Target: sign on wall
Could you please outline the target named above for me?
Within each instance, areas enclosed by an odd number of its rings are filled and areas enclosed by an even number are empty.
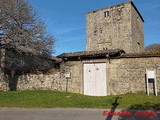
[[[71,73],[70,72],[66,72],[65,75],[66,78],[70,78],[71,77]]]
[[[154,84],[154,90],[156,97],[157,95],[157,89],[156,76],[156,71],[154,70],[146,70],[146,75],[147,79],[146,77],[147,89],[147,95],[149,95],[149,84],[148,86],[149,80],[153,80]]]

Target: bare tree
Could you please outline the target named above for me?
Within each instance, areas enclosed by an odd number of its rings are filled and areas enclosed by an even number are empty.
[[[28,0],[0,0],[0,21],[1,25],[0,26],[0,30],[3,30],[4,34],[3,39],[1,39],[1,42],[5,42],[3,43],[8,44],[18,47],[16,48],[24,49],[44,55],[51,55],[54,51],[55,40],[54,37],[46,32],[46,27],[43,21],[40,20],[37,16],[37,14],[33,9],[29,3]]]
[[[147,50],[160,49],[160,44],[153,44],[148,46],[144,49]]]

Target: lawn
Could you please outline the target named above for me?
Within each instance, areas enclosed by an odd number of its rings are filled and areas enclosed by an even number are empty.
[[[1,91],[0,94],[0,107],[4,107],[33,108],[106,108],[111,108],[114,106],[119,109],[151,109],[160,110],[160,96],[155,97],[157,96],[152,95],[148,96],[145,94],[128,94],[115,96],[97,97],[86,96],[78,94],[61,92],[55,91],[51,91],[45,90],[47,91],[40,90],[37,90],[33,91],[21,91],[9,92],[5,92]]]

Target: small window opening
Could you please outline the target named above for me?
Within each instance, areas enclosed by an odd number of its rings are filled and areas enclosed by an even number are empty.
[[[109,15],[109,11],[105,11],[107,12],[104,12],[104,17],[108,17]]]
[[[104,48],[102,49],[104,50],[108,50],[108,48],[106,47]]]
[[[96,31],[95,29],[94,34],[97,35],[97,30]]]
[[[103,31],[101,27],[100,29],[100,33],[104,32]]]
[[[93,14],[97,13],[95,12],[97,11],[93,11]]]
[[[140,44],[141,43],[137,42],[138,46],[138,51],[140,51]]]

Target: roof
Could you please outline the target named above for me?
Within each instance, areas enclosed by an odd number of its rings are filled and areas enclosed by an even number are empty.
[[[55,63],[61,63],[63,60],[60,58],[53,56],[49,57],[53,60],[55,60]]]
[[[105,9],[119,6],[129,3],[131,3],[131,4],[137,12],[143,22],[144,22],[144,20],[142,16],[139,11],[135,5],[132,1],[127,1],[129,2],[126,2],[119,4],[108,7],[99,9],[98,10],[94,10],[90,12],[85,13],[87,14],[93,12],[94,12]]]
[[[78,52],[68,53],[64,53],[56,57],[61,58],[65,60],[74,60],[89,59],[107,58],[112,59],[127,58],[138,58],[153,57],[160,57],[160,49],[156,49],[148,50],[143,52],[135,53],[125,53],[125,51],[124,50],[116,49],[112,49],[108,50],[94,51],[84,51]]]
[[[160,49],[150,49],[152,50],[148,50],[144,52],[136,53],[132,53],[124,54],[119,58],[137,58],[150,57],[160,57]]]
[[[105,57],[119,56],[123,53],[125,53],[124,50],[116,49],[111,49],[109,50],[92,51],[84,51],[69,53],[64,53],[56,57],[63,58],[63,59],[66,58],[71,58],[77,59],[90,58],[94,58],[103,57],[107,58]]]
[[[7,44],[2,44],[4,45],[0,44],[0,48],[3,48],[9,51],[15,52],[20,54],[24,54],[27,55],[40,57],[45,59],[49,59],[53,61],[58,61],[56,60],[60,61],[60,59],[55,57],[49,56],[45,56],[38,54],[34,51],[33,50],[28,48],[24,48],[16,47],[15,45]]]

